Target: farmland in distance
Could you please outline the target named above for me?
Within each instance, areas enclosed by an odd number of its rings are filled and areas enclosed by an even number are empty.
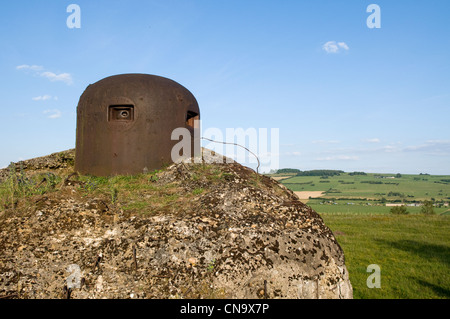
[[[327,226],[331,229],[344,251],[346,263],[354,291],[354,299],[450,299],[450,210],[448,206],[450,199],[450,176],[392,174],[376,174],[359,172],[349,173],[335,171],[328,175],[301,176],[291,173],[269,174],[274,178],[296,193],[302,201],[319,213]],[[369,288],[368,283],[369,277],[368,266],[374,264],[380,267],[381,288]],[[433,205],[433,214],[424,214],[421,204],[425,201],[431,201]],[[390,212],[394,205],[405,205],[407,214],[398,215]]]

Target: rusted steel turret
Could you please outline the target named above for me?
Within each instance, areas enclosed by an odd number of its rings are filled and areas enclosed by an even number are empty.
[[[77,123],[75,169],[78,173],[99,176],[120,175],[141,173],[146,170],[152,171],[172,162],[171,155],[172,147],[180,141],[171,139],[172,131],[177,128],[187,128],[191,133],[191,144],[194,151],[194,121],[200,118],[199,106],[193,94],[184,87],[173,80],[154,75],[140,74],[124,74],[108,77],[88,86],[80,98],[77,110]]]

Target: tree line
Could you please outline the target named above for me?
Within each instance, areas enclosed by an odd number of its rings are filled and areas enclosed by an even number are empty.
[[[298,169],[297,169],[286,168],[277,170],[277,174],[283,173],[296,174],[296,176],[338,176],[343,173],[345,173],[344,171],[340,170],[314,170],[302,171]]]

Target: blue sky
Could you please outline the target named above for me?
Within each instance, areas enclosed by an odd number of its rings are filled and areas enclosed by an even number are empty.
[[[41,156],[75,147],[76,107],[80,96],[88,85],[110,75],[125,73],[149,73],[171,78],[189,89],[199,101],[203,128],[257,128],[279,128],[279,166],[302,169],[339,169],[350,171],[450,174],[450,42],[450,1],[374,1],[353,0],[311,1],[213,1],[209,0],[147,1],[18,1],[4,3],[1,10],[0,91],[3,101],[0,105],[3,116],[0,120],[0,167],[6,167],[10,162]],[[81,12],[81,28],[68,29],[66,7],[72,3],[79,5]],[[373,3],[381,7],[381,28],[368,28],[366,7]]]

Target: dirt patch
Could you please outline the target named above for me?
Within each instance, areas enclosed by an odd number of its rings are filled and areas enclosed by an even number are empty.
[[[272,177],[274,180],[279,181],[287,179],[293,177],[291,176],[275,176],[277,177]]]
[[[304,199],[314,198],[318,198],[322,196],[326,192],[320,191],[297,191],[295,192],[294,192],[301,200]]]

